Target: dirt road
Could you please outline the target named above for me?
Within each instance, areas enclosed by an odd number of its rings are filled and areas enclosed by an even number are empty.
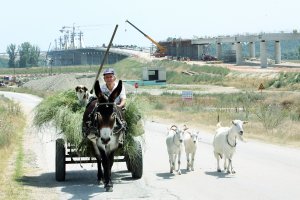
[[[23,183],[30,192],[32,199],[152,199],[162,199],[166,200],[177,199],[187,200],[202,199],[218,199],[229,200],[236,199],[251,200],[255,199],[272,200],[280,200],[284,199],[295,200],[300,198],[299,184],[300,180],[300,150],[261,143],[256,141],[238,142],[237,151],[233,158],[233,165],[237,173],[233,175],[216,172],[216,164],[211,144],[213,135],[199,129],[201,136],[195,162],[195,172],[185,171],[186,163],[184,154],[182,158],[182,175],[169,173],[168,157],[165,143],[166,131],[170,124],[164,124],[153,121],[146,121],[145,127],[144,166],[144,173],[142,178],[134,181],[126,169],[125,163],[114,163],[113,170],[114,191],[110,193],[104,192],[103,186],[96,185],[96,165],[86,164],[81,168],[79,164],[75,165],[67,165],[66,182],[55,182],[55,143],[56,135],[54,129],[48,128],[41,132],[30,126],[27,127],[24,141],[25,163],[26,161]],[[38,104],[41,99],[31,95],[0,92],[13,99],[20,102],[28,116],[28,125],[31,125],[32,109]]]

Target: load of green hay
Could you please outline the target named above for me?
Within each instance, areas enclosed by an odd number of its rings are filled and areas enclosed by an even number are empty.
[[[57,93],[45,99],[35,108],[34,124],[36,127],[41,128],[51,122],[59,131],[62,135],[65,140],[71,144],[77,147],[80,145],[83,140],[81,127],[83,114],[85,109],[86,108],[79,105],[76,94],[73,90],[68,90],[63,92]],[[142,115],[140,107],[139,100],[133,96],[127,99],[126,104],[125,119],[127,123],[127,132],[124,143],[124,151],[131,151],[132,147],[133,138],[136,136],[141,136],[144,132],[142,121]],[[89,151],[87,145],[90,142],[84,141],[81,153]]]

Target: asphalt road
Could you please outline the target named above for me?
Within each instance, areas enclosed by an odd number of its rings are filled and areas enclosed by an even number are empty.
[[[295,200],[300,198],[299,184],[300,180],[300,149],[283,147],[250,140],[246,142],[238,142],[237,151],[233,158],[233,165],[237,173],[235,175],[216,172],[216,161],[213,154],[212,141],[212,135],[199,129],[201,136],[195,160],[195,171],[185,171],[186,164],[185,155],[182,155],[182,175],[169,173],[169,166],[165,140],[167,128],[172,125],[151,121],[146,121],[145,126],[144,165],[144,173],[142,178],[138,180],[133,180],[130,173],[126,169],[125,163],[114,163],[113,170],[114,192],[104,192],[103,186],[96,185],[96,165],[86,164],[81,168],[79,164],[67,165],[66,182],[55,182],[55,140],[57,136],[56,131],[49,126],[40,132],[31,126],[32,109],[42,100],[32,95],[1,92],[0,93],[20,102],[28,116],[28,126],[24,137],[25,171],[23,182],[32,195],[32,199],[149,199],[185,199],[189,200],[198,199],[204,200],[208,199],[225,200],[241,199],[246,200],[280,200],[284,199]]]

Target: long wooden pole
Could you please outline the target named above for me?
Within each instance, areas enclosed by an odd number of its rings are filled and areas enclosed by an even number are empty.
[[[91,94],[93,93],[93,89],[97,80],[99,77],[101,71],[103,67],[105,61],[108,55],[110,47],[111,47],[112,43],[118,27],[118,23],[115,27],[114,31],[109,43],[106,51],[102,61],[99,69],[94,82],[92,86],[92,90],[91,88],[90,93]]]

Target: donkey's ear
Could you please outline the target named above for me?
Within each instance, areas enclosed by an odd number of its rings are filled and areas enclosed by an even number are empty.
[[[101,98],[103,96],[102,93],[98,79],[95,83],[94,87],[95,95],[99,98]]]
[[[117,87],[116,87],[109,97],[109,102],[114,102],[114,101],[120,94],[122,90],[122,82],[120,79]]]

